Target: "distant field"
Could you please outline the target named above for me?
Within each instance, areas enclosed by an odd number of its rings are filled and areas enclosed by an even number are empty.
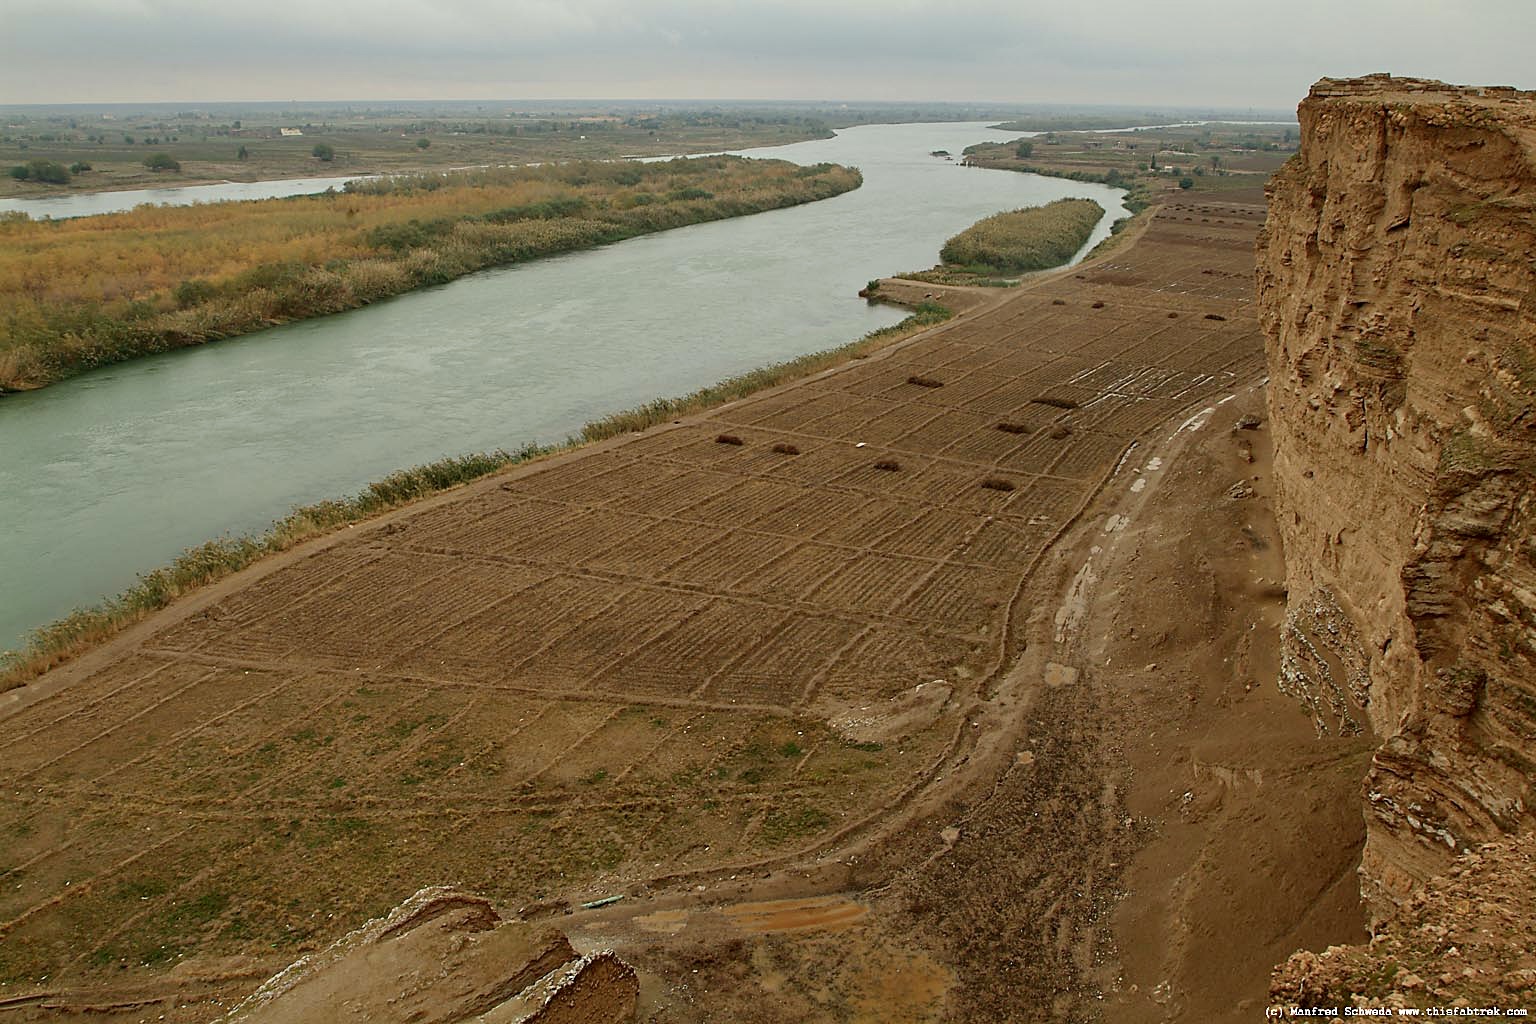
[[[972,165],[1035,172],[1121,186],[1131,190],[1133,199],[1144,198],[1151,190],[1188,180],[1188,188],[1203,192],[1222,192],[1260,185],[1295,152],[1298,128],[1294,125],[1212,124],[1138,131],[1104,132],[1051,131],[1021,143],[984,144],[967,148],[964,159]]]
[[[1167,123],[1212,116],[1212,111],[1114,109],[1080,110],[953,104],[861,104],[811,103],[693,107],[684,104],[566,103],[566,109],[546,104],[399,104],[392,108],[364,105],[252,105],[180,110],[172,108],[0,108],[0,198],[230,180],[247,181],[317,175],[345,175],[492,164],[696,153],[778,145],[830,136],[832,129],[861,124],[938,121],[1005,121],[1002,127],[1022,131],[1108,130],[1134,124]],[[36,159],[91,168],[73,173],[66,185],[17,180],[2,172]],[[144,160],[164,152],[180,169],[150,170]],[[315,155],[316,147],[330,147],[329,160]]]
[[[350,308],[426,285],[440,284],[479,269],[598,245],[649,232],[789,206],[837,195],[861,184],[858,171],[826,163],[809,167],[733,157],[704,157],[643,164],[583,162],[513,169],[493,169],[355,183],[343,193],[185,207],[144,207],[131,212],[64,221],[0,220],[0,388],[38,387],[91,367]]]
[[[0,196],[41,196],[73,191],[153,187],[211,181],[247,181],[310,176],[344,175],[533,162],[683,154],[778,145],[831,135],[820,119],[796,115],[682,111],[657,116],[584,114],[433,117],[331,111],[216,119],[194,116],[91,117],[58,115],[22,119],[0,128],[0,172],[39,158],[70,167],[88,163],[63,185],[14,180],[9,174],[0,175]],[[180,168],[153,172],[143,161],[163,152]]]

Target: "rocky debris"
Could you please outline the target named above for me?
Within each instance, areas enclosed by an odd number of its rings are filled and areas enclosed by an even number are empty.
[[[365,1021],[375,1024],[450,1024],[475,1021],[517,1024],[618,1024],[633,1020],[639,987],[633,970],[608,951],[580,957],[563,934],[553,928],[517,921],[502,921],[486,899],[443,887],[424,888],[385,917],[371,921],[320,952],[303,958],[271,979],[222,1019],[229,1024],[305,1024],[316,1021]]]
[[[1277,508],[1286,553],[1288,602],[1280,685],[1311,710],[1319,729],[1366,727],[1381,740],[1366,784],[1368,835],[1361,872],[1363,891],[1378,922],[1389,921],[1458,855],[1531,826],[1536,758],[1536,269],[1536,94],[1375,76],[1318,83],[1301,106],[1302,149],[1270,184],[1270,212],[1259,242],[1258,300],[1267,340]],[[1429,989],[1440,974],[1416,969]]]
[[[839,705],[819,707],[830,725],[844,740],[853,743],[883,743],[919,732],[937,719],[949,703],[954,693],[954,686],[941,679],[934,679],[880,702],[852,707]]]
[[[1257,430],[1260,426],[1262,422],[1261,418],[1253,414],[1245,414],[1236,421],[1235,429],[1240,430]]]
[[[1456,857],[1446,875],[1434,877],[1406,901],[1396,919],[1379,927],[1368,946],[1333,946],[1321,953],[1296,952],[1273,974],[1271,1004],[1280,1007],[1499,1007],[1527,1007],[1536,984],[1536,834],[1529,833],[1485,845]]]
[[[475,1019],[478,1024],[607,1024],[633,1020],[638,996],[638,983],[633,969],[609,949],[579,958],[546,976],[524,991]]]

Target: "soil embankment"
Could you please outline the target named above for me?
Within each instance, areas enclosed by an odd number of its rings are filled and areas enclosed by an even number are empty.
[[[1248,547],[1181,574],[1189,598],[1159,579],[1119,585],[1120,571],[1167,573],[1207,534],[1234,539],[1260,520],[1213,472],[1156,481],[1196,450],[1225,472],[1235,455],[1225,422],[1201,413],[1259,381],[1263,358],[1249,290],[1252,238],[1263,213],[1255,197],[1214,202],[1186,196],[1160,210],[1140,237],[1096,262],[990,298],[968,316],[844,367],[697,416],[509,472],[279,556],[174,606],[10,699],[0,764],[13,784],[0,810],[9,841],[0,898],[0,997],[26,1001],[22,1018],[63,1019],[97,1006],[124,1019],[209,1020],[297,956],[315,951],[428,884],[456,883],[529,920],[558,915],[579,951],[610,944],[641,971],[641,1016],[655,1020],[1077,1020],[1093,1015],[1107,992],[1155,989],[1171,967],[1118,955],[1112,914],[1130,884],[1129,941],[1164,912],[1204,912],[1181,895],[1223,875],[1213,834],[1270,842],[1260,804],[1323,796],[1249,779],[1250,768],[1296,783],[1299,760],[1274,767],[1232,753],[1275,720],[1263,660],[1248,652],[1256,696],[1238,696],[1225,663],[1140,639],[1176,624],[1211,623],[1222,649],[1244,654],[1243,615],[1273,613],[1273,596],[1236,585],[1253,566]],[[1344,906],[1331,922],[1277,925],[1305,941],[1350,938]],[[1184,944],[1186,962],[1240,932],[1205,929]],[[1187,814],[1159,804],[1174,787],[1195,793]],[[1197,871],[1146,870],[1138,848]],[[1205,981],[1263,995],[1250,973]],[[1105,621],[1128,630],[1110,649],[1094,638]],[[1261,869],[1280,872],[1294,852],[1279,848]],[[622,902],[586,912],[576,905],[621,894]]]

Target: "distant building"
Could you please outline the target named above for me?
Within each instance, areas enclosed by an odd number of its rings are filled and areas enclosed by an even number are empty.
[[[303,131],[298,128],[291,128],[281,127],[279,130],[281,137],[298,137],[303,135]]]

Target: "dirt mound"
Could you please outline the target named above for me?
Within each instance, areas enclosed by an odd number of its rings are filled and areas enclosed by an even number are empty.
[[[379,1024],[449,1024],[474,1020],[498,1024],[615,1024],[633,1019],[638,989],[635,972],[609,951],[579,956],[562,933],[550,927],[502,921],[487,900],[442,887],[423,889],[389,914],[341,938],[325,950],[302,959],[268,981],[223,1019],[228,1024],[301,1024],[322,1020],[356,1020]]]

